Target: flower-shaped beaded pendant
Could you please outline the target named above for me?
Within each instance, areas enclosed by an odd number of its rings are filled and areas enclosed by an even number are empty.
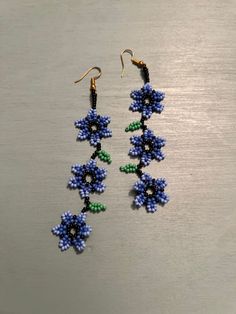
[[[142,169],[150,164],[152,160],[162,161],[165,157],[165,156],[162,150],[166,143],[164,138],[155,136],[153,131],[147,128],[145,121],[151,117],[153,113],[161,113],[165,107],[162,102],[165,96],[164,92],[158,91],[153,89],[149,81],[149,72],[145,62],[134,59],[133,53],[130,49],[126,49],[121,55],[121,60],[124,71],[123,53],[127,52],[131,54],[131,62],[141,69],[141,74],[144,80],[144,85],[141,89],[132,91],[129,95],[133,100],[129,108],[132,111],[141,113],[141,117],[140,120],[132,122],[125,130],[127,132],[132,132],[141,129],[142,131],[142,135],[135,135],[130,138],[130,142],[134,146],[129,149],[129,155],[140,160],[138,164],[130,163],[120,167],[120,170],[126,173],[136,173],[140,179],[134,185],[134,189],[136,193],[134,201],[135,206],[140,207],[145,205],[147,212],[154,213],[157,209],[157,205],[163,205],[168,202],[169,198],[165,193],[164,190],[167,184],[165,180],[161,178],[159,179],[152,178],[149,174],[142,172]]]
[[[98,213],[106,210],[106,205],[99,203],[90,201],[91,194],[104,192],[106,187],[103,181],[107,175],[107,170],[102,167],[98,167],[96,160],[97,156],[100,160],[109,164],[111,163],[111,155],[101,148],[101,139],[111,137],[112,133],[107,127],[110,122],[110,117],[98,115],[96,109],[97,97],[95,81],[101,74],[100,68],[95,67],[88,70],[79,81],[88,74],[91,70],[96,68],[100,73],[98,76],[91,79],[91,103],[92,107],[85,118],[75,121],[74,126],[80,130],[77,139],[82,141],[85,140],[89,141],[90,145],[96,147],[96,149],[86,164],[75,164],[70,168],[73,175],[69,180],[68,184],[68,188],[74,190],[79,190],[79,195],[84,202],[84,206],[82,209],[80,214],[76,215],[68,211],[62,214],[60,224],[52,228],[52,233],[59,237],[59,248],[64,251],[72,247],[78,252],[82,252],[85,247],[85,241],[91,233],[92,228],[88,225],[86,223],[87,212]]]
[[[92,230],[90,226],[86,224],[86,217],[87,217],[86,213],[81,213],[78,215],[74,215],[70,211],[64,212],[61,217],[61,223],[58,225],[52,228],[52,233],[59,237],[59,248],[63,251],[68,250],[72,245],[77,251],[82,252],[85,247],[85,239],[88,238]]]
[[[71,178],[68,183],[69,188],[74,189],[79,189],[80,194],[81,198],[89,197],[90,193],[94,193],[95,192],[100,193],[104,192],[106,186],[105,185],[102,181],[106,178],[107,172],[106,168],[101,168],[97,167],[96,162],[95,160],[91,159],[84,165],[76,164],[72,166],[71,171],[74,175],[75,176]]]
[[[163,152],[162,153],[161,148],[165,146],[165,139],[158,137],[155,136],[152,130],[148,129],[146,129],[143,134],[144,135],[138,136],[135,135],[130,138],[131,145],[132,143],[134,147],[130,149],[129,154],[134,157],[138,157],[143,165],[144,166],[148,166],[153,159],[159,161],[163,160],[165,156]]]
[[[96,146],[102,140],[100,139],[110,137],[113,135],[112,134],[111,130],[107,128],[107,127],[110,122],[110,117],[106,116],[101,116],[97,114],[96,109],[90,109],[86,117],[82,119],[78,120],[74,123],[76,128],[80,129],[77,139],[83,141],[83,140],[87,140],[89,141],[91,145]]]
[[[138,181],[134,184],[134,188],[136,192],[136,196],[134,201],[137,207],[144,205],[146,206],[147,212],[155,212],[157,209],[157,204],[163,205],[167,203],[169,199],[167,195],[163,192],[166,186],[166,180],[161,178],[157,179],[152,178],[149,174],[143,173],[141,176],[140,180]]]
[[[134,100],[130,106],[130,111],[131,109],[134,113],[136,111],[140,112],[145,119],[149,119],[151,117],[152,113],[161,113],[164,108],[164,105],[160,102],[164,99],[165,95],[163,92],[159,91],[155,91],[150,84],[151,83],[147,83],[139,90],[132,91],[130,95],[133,100]]]

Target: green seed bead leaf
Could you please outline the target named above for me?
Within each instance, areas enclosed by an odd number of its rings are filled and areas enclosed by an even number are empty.
[[[141,122],[139,121],[135,121],[131,123],[130,123],[128,127],[126,127],[125,132],[129,132],[130,131],[132,132],[141,128]]]
[[[100,150],[98,153],[98,158],[102,161],[108,163],[109,165],[112,161],[111,157],[109,153],[103,150]]]
[[[122,172],[129,173],[135,173],[137,170],[137,165],[135,164],[130,163],[128,164],[127,164],[123,166],[120,167],[120,171]]]
[[[106,210],[106,206],[104,204],[100,203],[93,202],[89,204],[89,210],[93,213],[98,213],[102,211],[105,211]]]

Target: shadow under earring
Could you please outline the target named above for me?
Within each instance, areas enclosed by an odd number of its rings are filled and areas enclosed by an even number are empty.
[[[147,66],[143,61],[134,58],[134,54],[131,49],[126,49],[121,53],[122,73],[121,77],[123,77],[124,69],[123,54],[128,52],[131,56],[131,62],[139,68],[144,81],[144,86],[139,90],[135,90],[131,92],[130,96],[133,100],[129,108],[132,111],[141,113],[141,119],[133,122],[124,130],[127,132],[132,132],[139,129],[142,129],[142,135],[135,135],[130,138],[130,141],[133,146],[129,151],[129,155],[139,159],[139,163],[137,164],[130,163],[120,167],[120,171],[127,173],[136,173],[140,179],[134,184],[134,189],[136,192],[134,203],[137,207],[141,207],[143,204],[146,208],[147,212],[154,213],[157,209],[157,204],[163,205],[169,201],[169,197],[165,194],[164,190],[167,185],[165,179],[161,178],[155,179],[149,174],[142,171],[143,168],[149,165],[152,160],[160,161],[164,159],[164,153],[160,150],[165,144],[166,142],[164,138],[155,136],[152,130],[148,128],[145,122],[151,117],[153,113],[161,113],[165,106],[161,103],[165,96],[163,92],[154,90],[150,84],[149,73]]]
[[[107,152],[101,149],[101,140],[112,136],[111,130],[107,127],[110,122],[110,117],[97,114],[96,107],[97,99],[96,86],[95,82],[101,75],[101,69],[98,67],[93,67],[83,74],[83,75],[76,83],[80,82],[91,70],[95,69],[99,71],[98,76],[91,78],[90,92],[91,92],[91,108],[85,118],[75,121],[74,126],[80,130],[76,140],[82,141],[86,140],[90,142],[90,144],[96,148],[89,160],[86,164],[76,164],[71,167],[71,171],[73,176],[68,183],[68,188],[75,190],[78,189],[80,196],[84,201],[84,207],[78,215],[74,215],[71,211],[64,212],[61,217],[61,223],[52,228],[52,233],[59,237],[59,248],[63,251],[67,250],[71,245],[77,252],[82,252],[85,247],[85,241],[92,231],[92,227],[86,224],[87,212],[98,213],[106,210],[106,205],[99,203],[90,201],[90,194],[95,193],[100,193],[104,192],[106,186],[103,182],[107,175],[107,169],[98,167],[95,159],[97,157],[104,162],[111,163],[111,157]]]

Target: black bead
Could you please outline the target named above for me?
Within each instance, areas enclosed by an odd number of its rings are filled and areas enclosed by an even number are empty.
[[[147,128],[147,125],[144,125],[144,123],[141,127],[144,132]]]
[[[97,155],[97,154],[96,150],[91,156],[91,159],[95,159]]]
[[[91,104],[93,109],[96,109],[97,98],[97,94],[95,90],[91,90]]]
[[[140,161],[138,165],[137,164],[137,169],[141,169],[142,167],[142,163]]]
[[[145,65],[142,69],[142,72],[145,84],[149,82],[150,82],[149,75],[149,71],[147,67]]]
[[[84,202],[86,205],[90,203],[90,201],[89,197],[86,197],[84,200]]]
[[[88,207],[84,207],[81,211],[83,213],[87,212],[89,210]]]
[[[136,172],[139,177],[141,177],[143,173],[142,172],[139,168]]]
[[[98,143],[96,147],[97,151],[100,151],[101,149],[101,143]]]

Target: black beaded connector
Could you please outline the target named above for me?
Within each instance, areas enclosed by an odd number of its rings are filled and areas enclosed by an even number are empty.
[[[92,109],[96,109],[97,97],[97,95],[96,90],[92,89],[91,90],[91,105]]]
[[[96,149],[92,155],[91,154],[91,159],[96,159],[97,155],[98,157],[98,153],[101,149],[101,143],[98,143],[96,147]]]
[[[147,65],[143,66],[141,70],[142,70],[142,73],[144,81],[145,84],[150,82],[149,73],[149,71],[147,67],[145,66]]]

